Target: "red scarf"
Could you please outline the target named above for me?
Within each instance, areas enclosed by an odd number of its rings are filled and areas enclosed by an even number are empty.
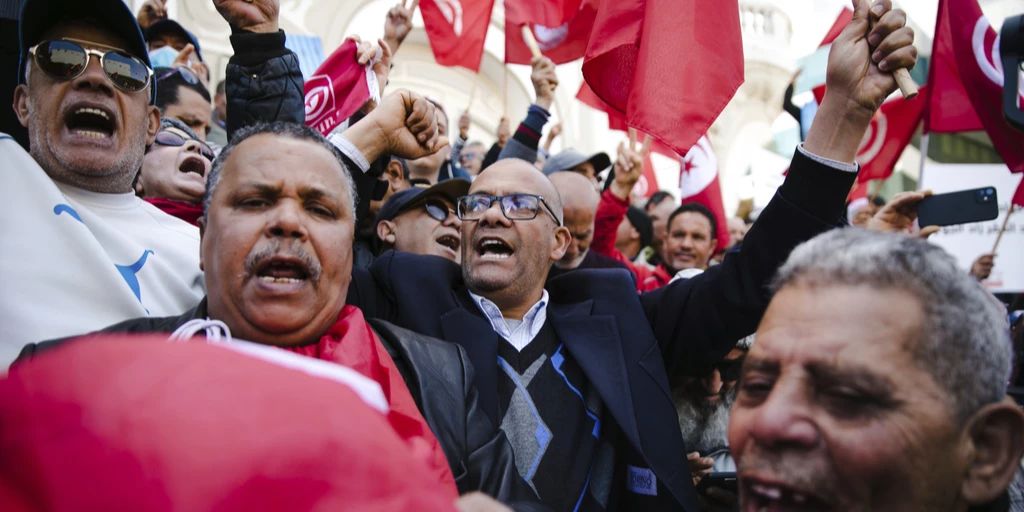
[[[303,355],[344,365],[379,383],[390,407],[387,419],[398,435],[407,442],[413,455],[423,461],[446,489],[451,490],[453,500],[457,498],[456,486],[446,458],[439,443],[421,414],[402,377],[389,354],[365,320],[361,310],[354,306],[346,305],[341,311],[336,322],[316,344],[286,348],[291,351]]]
[[[190,223],[190,224],[198,226],[198,220],[202,215],[203,211],[202,204],[182,201],[165,198],[151,197],[144,198],[144,200],[155,206],[162,211],[168,214]]]

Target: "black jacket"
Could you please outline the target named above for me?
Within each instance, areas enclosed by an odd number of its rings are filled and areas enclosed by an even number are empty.
[[[722,263],[691,279],[681,280],[639,297],[629,273],[624,270],[577,270],[548,281],[548,320],[597,391],[611,416],[604,423],[616,425],[621,434],[616,456],[619,479],[624,465],[651,469],[658,480],[658,495],[653,497],[624,492],[618,510],[698,510],[667,375],[701,375],[732,348],[736,340],[753,333],[770,299],[767,283],[796,245],[842,223],[845,198],[856,175],[824,166],[797,152],[785,183],[749,232],[741,250],[728,255]],[[355,272],[347,303],[360,306],[368,317],[384,318],[406,328],[462,345],[474,366],[482,407],[495,423],[499,422],[497,388],[497,348],[500,340],[469,296],[459,266],[443,258],[390,252],[376,259],[368,274]]]
[[[460,493],[481,491],[521,511],[548,510],[537,502],[536,496],[519,477],[511,448],[504,434],[494,426],[480,408],[478,395],[473,383],[473,369],[464,350],[459,346],[409,331],[384,321],[370,320],[371,326],[394,361],[421,412],[443,449]],[[144,317],[125,321],[99,331],[105,333],[170,333],[190,320],[207,317],[205,298],[197,307],[178,317]],[[42,352],[73,340],[75,338],[65,338],[25,346],[14,365],[20,364]]]

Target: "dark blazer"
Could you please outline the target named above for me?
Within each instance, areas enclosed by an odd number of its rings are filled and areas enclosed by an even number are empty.
[[[668,375],[699,375],[729,351],[736,341],[754,331],[771,297],[766,284],[796,245],[844,222],[844,201],[856,175],[824,166],[797,152],[786,181],[748,233],[741,250],[729,254],[722,263],[691,279],[683,280],[639,297],[627,270],[577,270],[551,280],[546,286],[550,296],[548,319],[599,394],[625,440],[616,456],[619,464],[650,468],[658,479],[658,497],[623,495],[622,510],[698,510],[668,382]],[[389,252],[378,258],[367,273],[356,273],[349,291],[349,303],[361,306],[368,316],[386,319],[409,329],[461,345],[474,365],[481,406],[497,425],[499,421],[497,391],[497,349],[499,338],[471,300],[458,265],[438,257]]]
[[[523,481],[516,470],[513,452],[505,436],[481,410],[476,390],[473,384],[473,369],[463,349],[458,346],[401,328],[382,320],[369,320],[370,324],[395,363],[424,418],[442,447],[456,482],[460,494],[479,490],[508,504],[518,511],[543,511],[550,510],[539,503],[535,494]],[[178,317],[147,317],[128,320],[103,329],[103,333],[138,333],[171,332],[192,319],[207,317],[205,298],[197,307]],[[71,342],[75,338],[64,338],[25,346],[14,364],[19,364],[64,343]]]

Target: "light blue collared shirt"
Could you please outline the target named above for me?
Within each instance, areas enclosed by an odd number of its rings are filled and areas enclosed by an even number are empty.
[[[523,350],[538,334],[546,321],[546,309],[549,299],[548,291],[543,290],[541,299],[530,308],[521,320],[509,319],[504,318],[498,306],[488,299],[471,292],[468,293],[490,323],[494,331],[516,348],[517,352]]]

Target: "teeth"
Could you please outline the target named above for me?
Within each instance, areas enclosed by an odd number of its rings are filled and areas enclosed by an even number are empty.
[[[104,118],[104,119],[109,120],[109,116],[103,111],[98,109],[93,108],[89,108],[81,108],[76,111],[76,114],[80,114],[85,113],[94,114]]]
[[[76,129],[75,132],[80,135],[85,136],[89,138],[100,139],[106,138],[108,136],[104,133],[90,130]]]
[[[301,279],[285,277],[259,276],[259,280],[265,283],[278,284],[291,284],[303,282]]]
[[[486,253],[480,258],[485,259],[506,259],[510,257],[510,254],[496,253]]]
[[[751,489],[760,495],[770,499],[777,500],[781,499],[782,493],[781,489],[758,484],[752,484]]]

